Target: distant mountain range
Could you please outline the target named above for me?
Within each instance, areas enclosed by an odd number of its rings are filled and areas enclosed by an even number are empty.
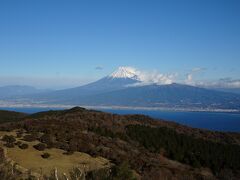
[[[141,80],[137,72],[130,68],[126,67],[119,67],[114,73],[95,82],[82,86],[74,88],[48,92],[37,92],[36,90],[29,88],[28,93],[17,93],[22,96],[15,98],[19,101],[23,100],[26,102],[48,104],[70,105],[93,106],[104,106],[137,107],[160,108],[205,109],[225,109],[240,110],[240,95],[237,94],[224,92],[175,83],[162,85],[156,84],[151,84],[145,85]]]
[[[172,84],[168,85],[152,85],[137,87],[132,87],[119,90],[111,92],[88,96],[77,99],[72,99],[67,103],[80,104],[78,103],[84,104],[93,105],[112,106],[110,105],[119,106],[145,107],[185,108],[193,108],[226,109],[239,109],[240,101],[240,96],[238,95],[210,90],[185,85],[177,84]]]
[[[225,92],[237,94],[240,94],[240,88],[215,88],[211,90],[215,90]]]
[[[5,99],[14,98],[26,95],[34,95],[36,94],[50,92],[50,90],[41,89],[37,89],[31,86],[23,86],[17,85],[13,85],[11,86],[6,86],[0,87],[0,97],[1,99]]]

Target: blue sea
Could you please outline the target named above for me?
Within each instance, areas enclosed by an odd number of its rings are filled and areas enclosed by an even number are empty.
[[[218,131],[235,132],[240,132],[240,113],[231,113],[209,112],[184,112],[168,111],[146,110],[121,110],[106,109],[102,110],[102,111],[114,113],[119,114],[142,114],[150,116],[157,119],[162,119],[176,122],[185,125],[192,127]],[[58,109],[48,108],[0,108],[1,109],[21,112],[30,113],[34,113],[42,111],[52,110],[56,110]]]

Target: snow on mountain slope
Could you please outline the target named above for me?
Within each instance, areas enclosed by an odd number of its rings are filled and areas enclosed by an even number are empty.
[[[112,78],[125,78],[125,79],[127,78],[139,81],[140,79],[139,75],[136,69],[131,67],[120,67],[110,75],[107,77]]]
[[[116,71],[111,74],[112,75],[107,76],[107,78],[114,79],[126,79],[138,81],[134,84],[130,84],[130,86],[142,86],[154,84],[162,85],[166,84],[170,84],[174,83],[174,81],[175,75],[171,74],[164,74],[155,71],[151,72],[139,70],[135,68],[131,67],[119,67]]]

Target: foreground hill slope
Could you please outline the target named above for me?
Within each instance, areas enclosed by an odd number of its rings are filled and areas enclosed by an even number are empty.
[[[93,157],[101,157],[110,161],[114,165],[107,168],[122,167],[122,164],[129,164],[125,166],[130,168],[136,178],[147,179],[221,179],[231,176],[232,179],[240,179],[240,135],[237,133],[225,133],[208,131],[191,128],[174,123],[161,120],[155,120],[147,116],[139,115],[118,115],[76,107],[70,110],[42,112],[27,116],[23,120],[12,123],[5,123],[0,126],[1,132],[21,130],[30,135],[31,138],[44,144],[49,148],[60,149],[69,154],[76,152],[86,153]],[[104,173],[101,177],[111,179],[120,175],[114,170],[111,171],[105,170],[112,173]],[[92,179],[96,179],[93,174],[100,176],[98,172],[91,173]],[[132,179],[129,171],[128,175],[126,179]],[[88,173],[87,177],[90,179]]]
[[[0,124],[2,123],[9,122],[13,122],[18,121],[22,119],[28,115],[24,113],[21,113],[17,112],[2,110],[0,110]]]

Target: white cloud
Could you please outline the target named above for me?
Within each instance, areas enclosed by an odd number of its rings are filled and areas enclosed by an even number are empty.
[[[206,70],[206,68],[198,67],[196,67],[192,69],[191,70],[190,72],[186,74],[186,78],[184,82],[185,84],[192,85],[196,85],[196,83],[194,79],[194,75],[195,75]]]
[[[187,74],[187,81],[192,82],[193,80],[193,75],[191,74]]]
[[[140,76],[141,80],[144,82],[146,82],[158,84],[169,84],[173,83],[174,77],[174,75],[170,74],[164,74],[157,72],[143,72]]]
[[[148,71],[136,70],[135,68],[135,72],[141,82],[134,85],[142,86],[140,85],[156,84],[160,85],[167,84],[171,84],[176,81],[175,80],[177,76],[177,73],[173,74],[164,74],[157,71]]]
[[[216,80],[196,80],[194,77],[198,75],[200,73],[206,70],[206,68],[197,67],[192,69],[191,70],[188,74],[187,72],[184,82],[184,83],[188,85],[196,86],[210,88],[240,88],[240,79],[224,78],[223,78]]]
[[[226,89],[230,88],[228,89],[236,88],[240,88],[240,79],[224,78],[221,79],[213,81],[201,82],[196,83],[200,86],[214,88],[228,88]]]
[[[206,68],[203,68],[197,67],[192,69],[191,70],[191,71],[185,75],[184,79],[181,80],[181,75],[177,74],[179,73],[164,74],[157,71],[148,71],[138,70],[134,68],[133,67],[134,71],[138,77],[141,82],[140,83],[136,83],[135,86],[141,86],[153,84],[163,85],[165,84],[180,83],[189,85],[194,86],[210,88],[240,88],[240,79],[224,78],[217,80],[211,80],[213,81],[207,80],[200,80],[195,79],[195,76],[199,75],[199,73],[206,71]]]

